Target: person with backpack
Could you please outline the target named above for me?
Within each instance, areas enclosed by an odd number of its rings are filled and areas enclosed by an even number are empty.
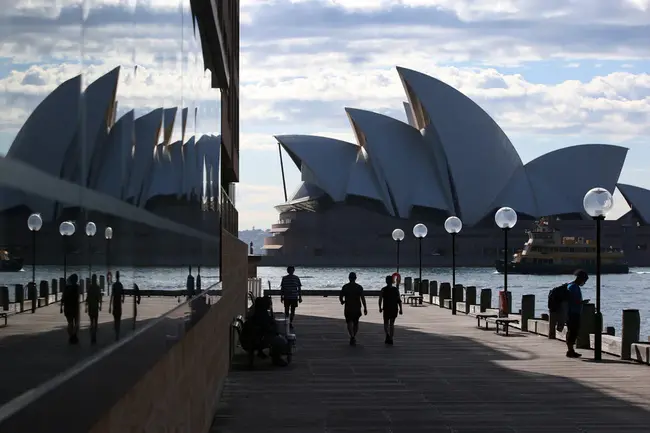
[[[554,288],[549,292],[548,299],[548,309],[550,314],[549,321],[550,328],[549,331],[549,338],[555,339],[555,331],[562,331],[566,325],[567,319],[569,294],[568,287],[569,283],[566,283]]]
[[[567,347],[567,351],[566,356],[570,358],[578,358],[582,355],[575,351],[574,347],[579,333],[581,320],[582,308],[584,302],[582,295],[581,287],[587,282],[589,278],[587,273],[580,269],[574,272],[575,280],[567,285],[567,289],[569,294],[568,298],[567,331],[566,341]]]

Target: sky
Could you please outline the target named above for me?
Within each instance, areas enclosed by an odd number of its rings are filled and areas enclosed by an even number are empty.
[[[365,108],[405,120],[402,103],[406,98],[395,67],[402,66],[423,72],[450,84],[474,100],[496,120],[526,162],[557,148],[586,143],[622,144],[630,150],[619,181],[650,188],[650,30],[650,0],[241,0],[241,162],[237,199],[241,228],[268,228],[279,217],[273,206],[284,201],[277,144],[272,135],[289,134],[315,134],[356,142],[343,107]],[[187,0],[60,0],[53,2],[45,0],[3,0],[13,4],[0,13],[0,153],[6,150],[30,111],[54,86],[82,70],[87,81],[120,64],[123,68],[117,93],[121,112],[136,107],[141,111],[161,105],[198,107],[198,115],[192,127],[197,134],[218,133],[218,91],[211,90],[200,60],[200,46],[193,38]],[[289,193],[299,185],[300,173],[285,153],[284,162]],[[627,210],[623,198],[616,193],[616,216]]]

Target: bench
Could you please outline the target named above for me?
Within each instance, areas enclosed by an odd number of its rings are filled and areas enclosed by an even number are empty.
[[[505,332],[505,335],[508,336],[509,334],[509,328],[511,324],[518,324],[519,320],[517,319],[503,318],[493,318],[489,319],[485,319],[491,321],[495,322],[496,329],[496,333],[498,334],[500,329]]]
[[[422,305],[423,301],[423,296],[418,293],[405,293],[401,295],[404,303],[415,306],[416,305]]]
[[[476,313],[477,323],[477,327],[480,328],[480,323],[482,319],[485,321],[485,329],[488,329],[488,320],[498,318],[498,315],[489,313],[478,313],[477,315]]]
[[[8,314],[3,312],[1,312],[0,315],[0,320],[3,319],[4,319],[4,326],[6,327],[8,324]]]

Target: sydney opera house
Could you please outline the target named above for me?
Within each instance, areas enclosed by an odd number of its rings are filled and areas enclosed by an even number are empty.
[[[553,151],[524,164],[506,134],[484,110],[462,93],[441,81],[416,71],[397,67],[406,95],[405,109],[408,123],[374,112],[350,108],[345,109],[357,143],[316,136],[298,135],[276,136],[277,141],[300,171],[302,181],[296,192],[275,208],[280,212],[279,222],[272,227],[273,236],[265,239],[266,264],[338,265],[395,265],[395,248],[391,230],[400,227],[408,234],[401,247],[401,264],[414,266],[418,260],[417,243],[410,233],[414,223],[423,222],[429,227],[429,233],[423,244],[423,262],[427,265],[447,265],[450,261],[450,240],[443,228],[443,222],[450,215],[459,216],[465,225],[457,240],[457,263],[467,266],[493,265],[495,259],[502,254],[503,236],[494,224],[494,213],[500,206],[510,206],[518,212],[520,223],[511,231],[510,253],[520,249],[528,238],[525,232],[536,218],[545,217],[566,235],[594,239],[594,225],[583,211],[583,195],[595,185],[622,193],[632,210],[618,220],[604,222],[603,245],[624,249],[630,265],[650,265],[650,191],[618,182],[628,149],[608,144],[582,144]]]
[[[130,204],[171,220],[216,236],[221,232],[219,204],[229,196],[221,193],[221,172],[220,168],[221,136],[203,135],[198,139],[187,131],[188,108],[157,108],[137,117],[132,109],[118,118],[116,97],[120,70],[119,66],[91,83],[82,91],[82,76],[75,76],[62,83],[41,102],[20,129],[7,153],[6,158],[19,161],[50,175]],[[26,222],[30,212],[39,212],[44,220],[43,233],[39,234],[40,253],[39,260],[48,263],[60,263],[61,241],[58,231],[59,222],[68,219],[77,222],[77,230],[81,233],[87,220],[95,222],[103,238],[103,226],[111,226],[115,232],[113,259],[117,263],[156,265],[187,263],[218,265],[218,244],[201,244],[124,219],[88,212],[75,203],[63,203],[4,186],[0,188],[1,245],[19,255],[31,241]],[[83,250],[84,237],[82,232],[69,247],[73,250]],[[172,141],[172,130],[181,130],[179,139]]]

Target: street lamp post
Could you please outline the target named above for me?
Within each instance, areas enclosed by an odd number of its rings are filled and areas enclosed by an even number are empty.
[[[418,238],[419,252],[419,280],[421,285],[422,279],[422,239],[427,236],[428,231],[427,227],[421,223],[417,223],[413,228],[413,235]]]
[[[607,214],[612,208],[614,204],[612,194],[604,188],[597,187],[588,191],[584,197],[583,202],[583,206],[587,214],[593,218],[596,222],[596,303],[595,322],[594,345],[594,360],[598,361],[602,359],[602,330],[603,318],[601,310],[601,268],[601,221],[604,220]]]
[[[455,279],[456,273],[455,246],[456,236],[462,229],[462,222],[459,218],[455,216],[451,216],[445,221],[444,226],[445,230],[451,235],[452,241],[452,309],[452,313],[453,315],[457,314],[456,300],[455,297],[456,292],[455,287],[456,277]]]
[[[400,265],[400,245],[405,236],[404,232],[402,229],[396,228],[398,229],[393,230],[392,235],[393,240],[395,241],[397,246],[396,253],[396,271],[399,275]]]
[[[508,251],[508,232],[517,224],[517,214],[514,209],[507,207],[501,207],[495,214],[495,224],[504,231],[504,285],[499,314],[506,317],[509,313],[508,294],[508,283],[507,279],[508,275],[509,258]]]
[[[37,233],[42,227],[43,222],[40,213],[33,213],[28,217],[27,224],[29,229],[32,233],[32,289],[32,313],[35,312],[36,306],[36,298],[37,300],[36,291],[35,277],[36,263],[36,239]]]
[[[71,221],[65,221],[60,224],[59,229],[60,234],[63,238],[63,247],[64,251],[63,258],[64,259],[63,264],[64,281],[68,282],[67,281],[67,254],[68,246],[67,242],[68,242],[67,238],[73,236],[76,230],[74,223]]]
[[[89,270],[89,278],[92,278],[92,237],[94,237],[97,231],[97,228],[94,222],[88,222],[85,228],[85,232],[88,238],[88,252],[89,258],[88,256]]]
[[[108,225],[105,229],[104,234],[106,241],[106,274],[107,282],[106,280],[107,288],[110,282],[109,280],[110,270],[110,245],[113,235],[113,229],[109,226]]]

